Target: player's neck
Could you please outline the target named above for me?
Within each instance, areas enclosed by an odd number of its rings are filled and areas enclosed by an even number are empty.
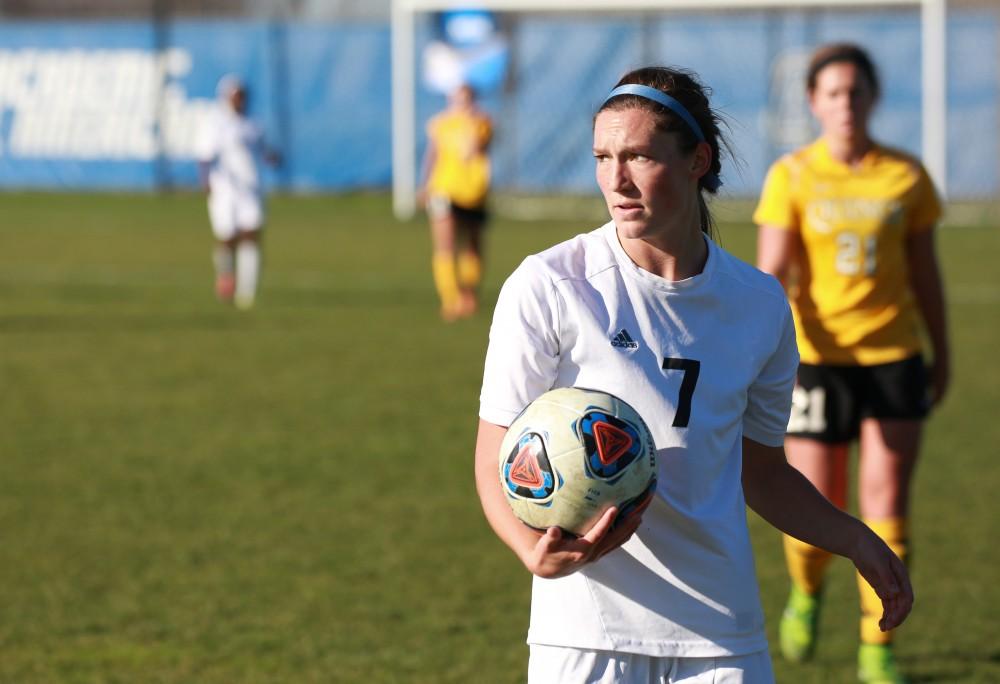
[[[831,158],[848,166],[857,166],[874,146],[872,139],[866,134],[861,134],[857,136],[847,137],[823,136]]]
[[[619,234],[619,240],[630,259],[640,268],[672,282],[683,280],[697,275],[703,271],[708,255],[708,248],[698,225],[689,225],[680,230],[664,231],[658,235],[632,239],[624,238]]]

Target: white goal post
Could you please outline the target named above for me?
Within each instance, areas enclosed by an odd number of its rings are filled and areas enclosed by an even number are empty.
[[[477,0],[473,3],[450,0],[393,0],[391,14],[392,88],[392,185],[394,214],[400,219],[412,218],[416,210],[416,72],[415,17],[417,13],[463,9],[470,7],[491,11],[602,12],[689,10],[790,9],[864,7],[919,6],[921,11],[921,30],[922,158],[939,190],[946,195],[946,6],[947,0]]]

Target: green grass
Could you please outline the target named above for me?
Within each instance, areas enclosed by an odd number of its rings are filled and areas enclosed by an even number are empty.
[[[429,272],[426,225],[392,221],[385,196],[278,198],[273,200],[259,307],[244,315],[213,300],[209,234],[200,197],[0,194],[0,652],[0,682],[519,682],[525,675],[529,576],[487,529],[472,484],[472,449],[489,315],[447,326],[439,322]],[[998,336],[1000,231],[982,227],[948,229],[940,235],[955,343],[955,383],[947,403],[931,421],[917,484],[914,533],[918,606],[900,638],[899,653],[914,681],[1000,681],[1000,647],[996,641],[1000,550],[995,542],[1000,441]],[[813,666],[774,665],[781,682],[846,682],[853,677],[857,607],[852,573],[843,560],[833,565],[817,661]],[[592,226],[593,221],[497,222],[490,228],[487,304],[522,256]],[[771,643],[787,585],[776,533],[751,518]],[[753,230],[739,221],[721,224],[724,246],[745,258],[752,254]]]

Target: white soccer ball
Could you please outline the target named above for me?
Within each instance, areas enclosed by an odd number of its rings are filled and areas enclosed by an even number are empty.
[[[640,514],[651,500],[656,487],[655,444],[648,427],[636,411],[622,399],[601,391],[572,387],[555,389],[543,394],[525,408],[510,425],[501,446],[499,456],[499,479],[507,500],[516,516],[527,525],[540,530],[555,526],[576,535],[583,535],[613,505],[619,508],[617,521],[629,515]]]

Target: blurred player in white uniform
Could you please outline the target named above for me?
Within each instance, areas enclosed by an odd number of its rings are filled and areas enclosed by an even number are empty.
[[[245,85],[235,74],[222,77],[217,87],[218,106],[205,123],[199,139],[199,166],[202,182],[208,194],[209,215],[216,242],[213,255],[216,277],[216,294],[222,301],[233,301],[239,309],[251,309],[255,300],[260,270],[260,235],[264,220],[264,202],[260,179],[260,160],[276,165],[279,157],[265,145],[262,129],[247,116],[248,93]]]

